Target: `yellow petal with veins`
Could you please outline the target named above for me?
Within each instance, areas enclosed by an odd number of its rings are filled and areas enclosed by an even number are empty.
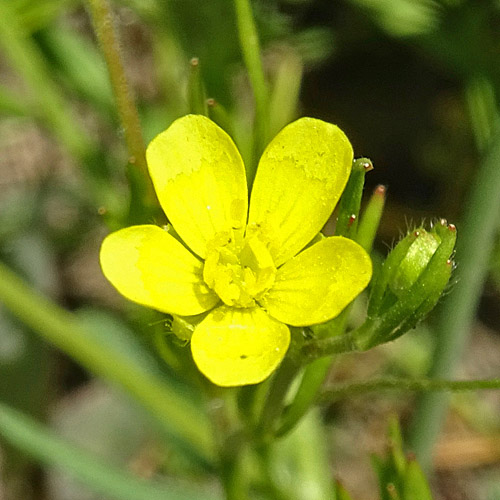
[[[342,237],[329,237],[311,246],[287,262],[278,269],[273,287],[259,302],[271,316],[285,323],[295,326],[305,326],[324,322],[338,315],[369,283],[372,273],[372,264],[369,256],[363,248],[352,240]]]
[[[196,327],[191,340],[191,348],[194,360],[201,372],[214,383],[221,386],[238,386],[259,383],[268,377],[277,367],[287,352],[290,340],[290,333],[287,326],[271,318],[266,312],[259,308],[237,308],[222,306],[210,312],[204,320]]]
[[[101,247],[100,259],[103,272],[106,277],[121,294],[131,300],[163,312],[185,316],[199,314],[212,308],[219,300],[216,294],[204,284],[202,276],[202,263],[178,241],[164,230],[152,225],[129,227],[110,234],[104,240]]]
[[[260,161],[252,190],[249,213],[249,230],[259,228],[270,243],[270,250],[276,266],[280,265],[303,249],[321,229],[328,219],[340,197],[349,176],[353,159],[352,147],[346,136],[337,126],[313,118],[302,118],[285,127],[273,140],[265,150]]]
[[[186,244],[200,257],[205,258],[207,243],[214,238],[217,233],[234,231],[243,234],[247,216],[247,190],[245,170],[241,157],[234,143],[227,133],[206,117],[199,115],[187,115],[177,120],[166,130],[158,135],[149,145],[146,153],[149,171],[160,203],[167,216],[177,232]]]

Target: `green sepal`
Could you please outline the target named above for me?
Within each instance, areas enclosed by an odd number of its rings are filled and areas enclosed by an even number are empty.
[[[353,161],[352,168],[349,179],[342,195],[339,206],[339,211],[335,233],[336,236],[343,236],[354,239],[356,234],[362,195],[366,171],[367,172],[373,169],[372,162],[366,158],[361,158]]]
[[[339,212],[335,232],[335,236],[343,236],[357,241],[357,228],[365,177],[366,172],[373,170],[373,166],[371,160],[364,158],[360,158],[353,161],[352,169],[350,175],[339,204]],[[344,309],[340,315],[324,323],[311,326],[311,329],[317,338],[321,338],[338,335],[344,332],[347,320],[350,313],[350,305]],[[310,246],[323,236],[320,232],[317,237],[307,246]],[[363,247],[369,253],[371,250],[371,245],[370,248]]]
[[[171,332],[175,334],[178,339],[185,344],[190,341],[194,331],[199,322],[206,317],[207,313],[202,313],[202,314],[191,316],[184,316],[172,315],[172,321],[170,327]]]
[[[384,185],[379,185],[375,189],[366,206],[360,219],[357,233],[356,240],[363,248],[369,252],[371,252],[376,234],[380,223],[384,208],[386,195],[386,189]]]
[[[187,92],[189,111],[193,114],[208,116],[208,108],[206,99],[206,95],[201,73],[199,59],[197,58],[192,58],[190,62],[190,67]]]
[[[428,232],[422,228],[415,231],[418,236],[413,242],[399,266],[389,285],[395,295],[399,296],[412,286],[426,267],[429,261],[439,245],[440,241],[438,236],[434,233]]]
[[[373,285],[368,306],[368,316],[371,317],[375,316],[380,313],[385,294],[390,281],[391,281],[397,272],[400,264],[404,258],[417,236],[414,231],[399,242],[393,250],[389,254],[382,267],[382,269]]]
[[[224,130],[233,138],[235,137],[235,134],[233,122],[234,121],[231,115],[225,107],[219,102],[212,98],[206,100],[208,112],[208,117],[220,127]]]

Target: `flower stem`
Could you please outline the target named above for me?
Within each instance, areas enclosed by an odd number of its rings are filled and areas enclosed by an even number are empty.
[[[456,392],[460,391],[500,389],[500,379],[485,379],[465,381],[454,381],[438,379],[411,379],[384,378],[376,380],[372,380],[365,382],[341,384],[335,387],[326,389],[320,394],[319,401],[323,403],[330,402],[343,398],[355,396],[371,392],[377,392],[383,390],[416,391],[447,391]]]
[[[127,170],[131,192],[131,198],[130,217],[136,217],[135,211],[141,211],[139,207],[149,207],[154,197],[152,186],[148,176],[145,152],[145,147],[138,113],[125,71],[120,51],[118,39],[114,24],[114,18],[110,4],[108,0],[86,0],[95,29],[96,34],[106,62],[115,99],[120,122],[123,129],[129,155]]]
[[[311,362],[326,356],[356,351],[364,350],[357,345],[355,334],[361,329],[359,328],[341,335],[313,340],[305,342],[301,348],[301,352],[304,357],[304,362]]]
[[[299,370],[300,366],[291,358],[285,358],[275,376],[272,380],[257,427],[257,435],[261,441],[266,442],[274,433],[277,420],[280,416],[284,406],[284,402],[289,388]]]
[[[299,421],[307,412],[318,397],[318,392],[326,377],[331,368],[332,362],[332,356],[316,359],[311,364],[307,366],[296,394],[291,404],[284,411],[278,428],[276,432],[276,436],[282,437],[292,430]]]
[[[458,264],[456,284],[441,309],[437,329],[437,344],[429,376],[434,377],[451,376],[462,355],[466,341],[472,325],[484,282],[487,274],[489,259],[498,225],[498,216],[500,212],[500,140],[500,124],[497,123],[489,151],[485,157],[472,189],[461,227],[461,236],[458,240],[456,260]],[[418,405],[409,442],[423,468],[429,468],[431,459],[431,450],[440,429],[448,404],[448,399],[436,394],[423,395]]]
[[[260,45],[251,7],[249,0],[234,0],[240,43],[244,62],[248,72],[254,95],[256,108],[255,119],[256,123],[255,130],[255,158],[259,157],[269,140],[269,94],[266,82],[260,52]],[[255,174],[256,164],[255,160],[247,173],[251,185]]]

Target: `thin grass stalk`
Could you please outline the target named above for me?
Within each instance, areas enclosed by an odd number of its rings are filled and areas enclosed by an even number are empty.
[[[498,219],[500,212],[500,126],[497,124],[490,148],[477,174],[462,222],[459,226],[460,236],[457,241],[457,250],[456,261],[458,265],[455,285],[444,302],[438,318],[436,330],[437,343],[429,375],[432,378],[452,377],[461,358],[474,321],[476,311],[487,274],[489,259],[494,243],[494,238],[499,226]],[[432,449],[440,430],[449,402],[449,396],[434,393],[423,395],[418,403],[409,438],[410,447],[415,453],[424,470],[430,470],[431,464]]]
[[[149,178],[145,154],[145,146],[138,112],[133,95],[125,70],[122,58],[112,10],[108,0],[87,0],[88,9],[94,25],[97,38],[105,59],[116,104],[118,116],[123,129],[129,155],[127,170],[131,192],[131,212],[141,212],[141,208],[150,206],[154,197],[152,185]]]

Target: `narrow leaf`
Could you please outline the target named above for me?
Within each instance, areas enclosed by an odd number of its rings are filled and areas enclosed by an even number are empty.
[[[112,342],[104,340],[98,336],[75,315],[61,308],[33,290],[4,265],[0,262],[0,299],[10,311],[42,337],[65,352],[91,371],[120,385],[154,415],[167,433],[179,444],[204,462],[211,462],[213,450],[213,444],[208,417],[195,403],[169,385],[165,379],[145,370],[142,364]]]
[[[189,492],[184,488],[177,485],[160,485],[137,478],[119,469],[58,437],[38,423],[19,412],[5,405],[0,402],[0,433],[7,441],[46,465],[62,469],[94,491],[118,500],[210,500],[216,497],[208,496],[206,492]]]

